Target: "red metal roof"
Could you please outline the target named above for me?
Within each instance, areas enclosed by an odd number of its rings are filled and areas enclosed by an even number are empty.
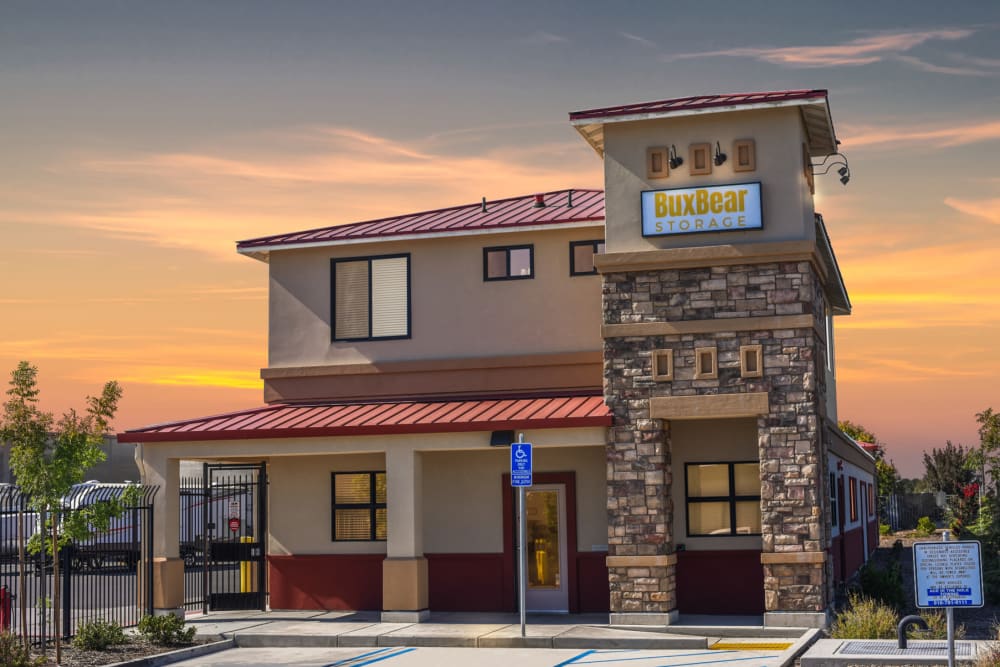
[[[736,106],[745,106],[810,99],[826,99],[828,90],[820,89],[794,90],[686,97],[658,101],[638,103],[573,112],[569,116],[571,121],[587,119],[596,119],[639,114],[657,114],[680,111]]]
[[[493,230],[515,229],[519,227],[600,221],[604,220],[604,194],[602,190],[586,189],[572,189],[487,201],[484,212],[482,203],[471,204],[392,217],[256,238],[237,242],[238,251],[253,255],[255,251],[288,246],[305,246],[365,239],[375,239],[417,235],[430,235]],[[541,197],[546,206],[536,206],[536,197]]]
[[[559,396],[542,398],[433,401],[411,401],[315,405],[273,405],[242,411],[133,429],[117,435],[119,442],[136,443],[247,439],[482,431],[519,429],[564,428],[611,425],[611,414],[601,396]]]

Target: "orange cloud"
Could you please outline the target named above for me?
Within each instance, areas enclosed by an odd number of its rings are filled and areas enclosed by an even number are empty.
[[[965,200],[952,197],[948,197],[943,201],[946,205],[962,213],[984,219],[994,224],[1000,224],[1000,198],[996,198],[983,200]]]
[[[843,138],[844,146],[849,149],[864,148],[886,144],[893,144],[897,147],[906,147],[911,144],[931,145],[935,147],[951,147],[1000,138],[1000,121],[991,120],[960,124],[951,123],[941,126],[920,126],[902,127],[895,125],[888,127],[864,126],[845,126],[839,133]]]

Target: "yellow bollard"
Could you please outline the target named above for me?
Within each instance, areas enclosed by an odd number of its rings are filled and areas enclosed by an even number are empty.
[[[256,563],[249,561],[240,561],[240,593],[256,592]],[[254,538],[250,536],[244,536],[240,538],[240,543],[254,543]]]

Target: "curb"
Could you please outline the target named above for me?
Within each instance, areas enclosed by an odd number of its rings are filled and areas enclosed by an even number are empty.
[[[797,640],[779,656],[779,667],[790,667],[794,664],[796,659],[806,652],[814,643],[823,637],[823,631],[820,629],[810,629]]]
[[[159,667],[187,659],[215,653],[236,647],[236,642],[232,639],[225,640],[183,648],[168,652],[120,662],[111,664],[105,667]]]

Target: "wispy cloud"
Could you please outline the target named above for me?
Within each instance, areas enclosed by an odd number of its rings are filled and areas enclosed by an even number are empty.
[[[962,213],[984,219],[994,224],[1000,224],[1000,198],[996,198],[981,200],[968,200],[951,197],[944,198],[944,203],[950,207]]]
[[[1000,139],[1000,121],[996,120],[976,121],[962,124],[945,124],[934,126],[923,125],[915,126],[845,126],[841,132],[845,148],[854,149],[886,144],[897,144],[900,148],[913,144],[937,147],[953,147],[988,140]]]
[[[741,47],[696,53],[667,55],[662,58],[669,61],[708,57],[730,57],[751,58],[777,65],[799,68],[809,68],[868,65],[905,52],[930,41],[963,39],[973,34],[976,30],[961,28],[950,28],[937,30],[917,31],[897,31],[880,33],[851,40],[842,44],[821,46],[809,45],[782,47]]]
[[[917,57],[898,54],[892,57],[895,61],[900,62],[921,71],[933,73],[937,73],[961,76],[989,77],[999,75],[1000,71],[992,71],[970,67],[963,67],[932,64]]]
[[[534,44],[549,45],[568,43],[570,41],[566,37],[546,31],[539,30],[532,33],[526,37],[524,41]]]
[[[632,33],[621,31],[618,33],[625,39],[644,47],[654,49],[659,46],[653,41]]]

